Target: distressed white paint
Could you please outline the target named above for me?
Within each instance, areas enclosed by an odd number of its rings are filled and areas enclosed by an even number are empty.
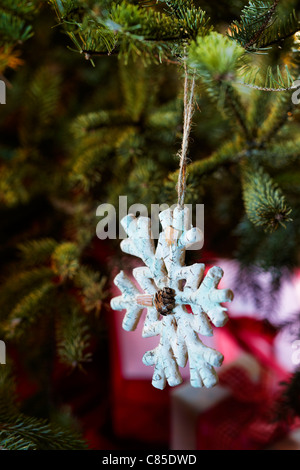
[[[219,328],[227,322],[226,308],[220,303],[233,301],[233,293],[227,289],[217,289],[223,274],[222,268],[212,267],[204,278],[205,265],[197,263],[191,266],[185,266],[185,248],[202,240],[202,233],[199,229],[189,226],[188,208],[181,209],[177,207],[172,213],[170,208],[160,214],[160,220],[163,228],[156,247],[151,236],[150,218],[144,217],[135,218],[132,214],[127,216],[121,222],[129,237],[121,242],[121,247],[124,252],[141,258],[146,266],[133,269],[133,275],[145,294],[153,296],[160,288],[169,287],[175,290],[175,308],[171,314],[161,317],[154,306],[149,303],[143,329],[143,337],[161,336],[159,345],[153,350],[146,353],[143,358],[144,364],[154,367],[152,385],[159,389],[164,389],[167,383],[171,386],[178,385],[183,381],[179,370],[189,362],[191,386],[212,388],[219,380],[214,368],[220,366],[223,361],[223,354],[205,345],[198,335],[209,336],[213,335],[211,323]],[[111,300],[111,307],[115,310],[127,309],[123,322],[123,328],[128,331],[135,330],[145,306],[139,302],[141,293],[135,285],[122,271],[116,277],[114,282],[123,294]],[[193,314],[188,313],[185,305],[191,305]]]

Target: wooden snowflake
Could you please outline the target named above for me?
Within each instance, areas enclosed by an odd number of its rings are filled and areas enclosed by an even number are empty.
[[[225,307],[220,303],[233,301],[233,293],[228,289],[217,289],[224,272],[220,267],[212,267],[204,277],[205,265],[198,263],[185,267],[185,254],[187,247],[200,241],[203,237],[201,230],[189,226],[188,208],[181,209],[177,206],[174,210],[168,209],[159,214],[162,228],[156,248],[152,237],[150,219],[145,217],[126,216],[121,222],[128,236],[121,244],[121,248],[124,252],[141,258],[146,266],[133,269],[133,275],[143,292],[121,271],[113,281],[123,294],[111,300],[111,307],[115,310],[126,310],[122,326],[128,331],[135,330],[145,307],[147,311],[143,328],[143,337],[160,336],[160,342],[154,350],[144,353],[143,364],[154,367],[152,383],[155,388],[164,389],[167,383],[171,386],[176,386],[183,382],[179,369],[189,363],[191,386],[196,387],[213,387],[219,380],[214,368],[220,366],[224,359],[221,353],[205,345],[198,335],[213,336],[212,324],[217,327],[222,327],[228,319]],[[192,314],[186,309],[189,304]]]

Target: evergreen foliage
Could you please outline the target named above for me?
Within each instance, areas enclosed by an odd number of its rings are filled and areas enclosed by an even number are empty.
[[[38,356],[41,349],[52,362],[54,353],[65,366],[83,369],[93,358],[90,348],[93,333],[99,333],[102,307],[106,298],[113,263],[123,263],[117,258],[99,269],[92,251],[97,220],[95,215],[98,204],[108,202],[117,206],[119,195],[128,195],[128,205],[138,201],[147,204],[176,202],[177,156],[182,134],[183,88],[184,63],[196,81],[196,107],[190,144],[186,202],[204,203],[206,207],[206,248],[222,255],[235,256],[245,270],[248,288],[256,288],[255,277],[258,269],[270,272],[277,287],[286,271],[292,272],[298,264],[300,235],[299,110],[292,100],[293,84],[300,76],[299,2],[295,0],[251,1],[224,1],[216,8],[209,1],[183,0],[132,1],[67,0],[31,1],[3,0],[0,9],[0,72],[11,87],[7,106],[0,108],[0,201],[1,233],[0,336],[13,348],[32,349],[31,354]],[[81,439],[33,416],[22,414],[12,400],[12,378],[0,368],[0,437],[2,447],[10,449],[81,448]],[[32,348],[33,337],[39,338]]]
[[[38,13],[40,5],[40,1],[25,1],[21,2],[18,0],[2,0],[0,8],[0,73],[7,67],[16,68],[20,63],[18,46],[29,39],[33,34],[32,22],[35,15]]]
[[[18,409],[14,380],[9,367],[0,369],[0,442],[1,450],[85,450],[86,446],[84,442],[78,434],[62,427],[56,424],[52,424],[44,420],[27,416]]]
[[[276,231],[281,224],[285,228],[285,223],[291,221],[289,216],[293,210],[289,207],[288,207],[280,189],[276,186],[268,174],[266,174],[260,167],[257,171],[253,167],[248,167],[243,169],[243,194],[245,202],[245,209],[249,219],[254,225],[265,227],[265,230]]]

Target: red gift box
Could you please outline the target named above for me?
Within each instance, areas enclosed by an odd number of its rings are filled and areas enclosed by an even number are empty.
[[[171,417],[172,421],[171,450],[259,450],[274,447],[283,439],[300,449],[299,438],[296,443],[290,436],[291,431],[297,429],[298,423],[289,426],[286,421],[280,421],[277,417],[277,410],[279,386],[274,379],[273,373],[261,365],[252,355],[241,353],[238,359],[232,363],[223,366],[219,372],[219,384],[211,389],[194,389],[189,384],[185,384],[178,388],[173,390],[171,395],[172,403]]]
[[[277,331],[265,322],[254,318],[231,318],[225,327],[215,330],[216,349],[225,353],[225,359],[221,368],[217,371],[219,376],[219,384],[212,389],[194,389],[188,384],[180,387],[172,392],[172,430],[171,447],[175,450],[183,449],[188,450],[250,450],[266,448],[288,434],[287,424],[274,420],[273,409],[276,400],[282,392],[281,382],[288,379],[289,373],[281,368],[274,358],[274,341]]]
[[[213,450],[254,450],[263,449],[287,435],[289,431],[288,424],[277,419],[275,406],[282,394],[281,382],[288,379],[289,373],[280,366],[274,356],[274,342],[277,334],[276,329],[266,322],[251,318],[241,318],[233,318],[218,334],[218,349],[228,351],[228,356],[224,363],[225,367],[220,374],[220,385],[230,391],[230,395],[211,409],[201,415],[198,420],[197,435],[197,448]],[[254,381],[249,374],[249,370],[230,361],[240,355],[242,350],[256,360],[261,371]]]
[[[268,382],[268,377],[266,371],[262,369],[260,379],[254,383],[247,372],[242,366],[232,365],[220,375],[220,385],[229,389],[231,394],[211,409],[201,415],[198,420],[197,435],[197,450],[260,450],[286,436],[289,430],[287,423],[276,419],[274,405],[275,399],[273,387]]]

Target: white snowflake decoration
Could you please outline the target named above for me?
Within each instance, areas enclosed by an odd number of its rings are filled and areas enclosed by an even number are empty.
[[[207,346],[200,340],[199,335],[212,336],[213,332],[211,323],[217,327],[223,326],[228,319],[225,308],[220,303],[233,301],[233,293],[228,289],[218,289],[218,285],[223,275],[222,269],[218,267],[211,267],[204,278],[205,265],[197,263],[190,266],[185,266],[185,252],[187,247],[204,239],[201,230],[189,226],[189,217],[188,208],[181,209],[177,206],[174,210],[168,209],[159,214],[163,230],[160,234],[156,249],[151,233],[150,218],[127,215],[121,222],[129,237],[120,243],[124,252],[141,258],[146,266],[133,269],[133,276],[144,291],[142,294],[134,283],[121,271],[113,281],[123,294],[111,300],[112,310],[127,310],[122,325],[125,330],[132,331],[136,328],[144,309],[147,308],[142,335],[148,337],[160,335],[160,342],[154,350],[145,353],[142,363],[154,367],[152,383],[155,388],[164,389],[167,383],[171,386],[179,385],[183,381],[178,367],[185,367],[189,360],[190,382],[193,387],[213,387],[219,380],[214,368],[220,366],[223,361],[223,354]],[[173,289],[173,309],[162,316],[156,307],[155,296],[166,288]],[[185,305],[190,305],[192,313],[188,312]]]

